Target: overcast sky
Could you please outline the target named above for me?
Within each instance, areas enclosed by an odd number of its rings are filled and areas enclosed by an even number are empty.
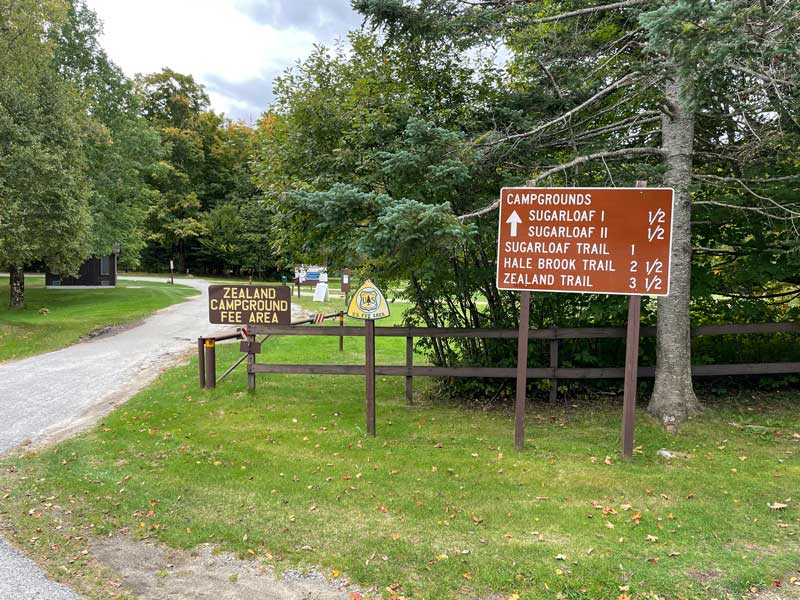
[[[308,54],[314,43],[331,44],[335,39],[360,26],[361,19],[350,7],[349,0],[86,0],[105,25],[101,42],[112,60],[130,76],[159,71],[165,66],[192,76],[206,86],[214,110],[253,123],[272,100],[272,78]]]

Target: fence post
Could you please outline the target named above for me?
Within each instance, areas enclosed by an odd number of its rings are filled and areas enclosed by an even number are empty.
[[[558,368],[559,358],[559,339],[554,339],[550,341],[549,352],[549,365],[554,371]],[[554,377],[550,379],[551,386],[549,396],[549,400],[551,404],[555,404],[557,402],[558,390],[558,379]],[[555,336],[557,330],[553,327],[554,334]]]
[[[520,450],[524,447],[525,433],[525,415],[527,372],[529,316],[530,308],[530,291],[521,291],[520,296],[520,310],[518,340],[518,350],[516,384],[515,415],[515,449]]]
[[[406,340],[406,366],[409,370],[413,365],[413,337],[407,335]],[[409,373],[405,380],[406,399],[408,404],[413,404],[413,378]]]
[[[248,392],[254,392],[256,388],[256,374],[251,371],[251,365],[254,365],[256,361],[256,355],[252,352],[248,352],[247,358],[248,372]],[[256,341],[256,335],[248,335],[247,338],[251,348]]]
[[[366,374],[366,430],[368,435],[376,436],[375,402],[375,324],[373,320],[367,320],[365,324],[366,329],[365,344],[365,352],[366,358],[365,362]]]
[[[215,348],[216,338],[206,338],[204,346],[205,352],[206,389],[212,389],[216,387],[216,369]]]
[[[198,363],[199,381],[200,389],[205,389],[206,385],[205,359],[204,344],[205,341],[203,337],[198,337],[197,341],[198,351]]]
[[[339,323],[340,331],[344,326],[344,312],[340,310],[339,315]],[[340,332],[339,340],[339,351],[343,353],[343,341],[344,337]]]

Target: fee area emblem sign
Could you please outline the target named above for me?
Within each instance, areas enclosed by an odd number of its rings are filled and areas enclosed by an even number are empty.
[[[499,218],[497,273],[497,287],[501,290],[566,292],[664,296],[669,293],[669,279],[673,206],[673,190],[669,188],[528,188],[502,188]]]
[[[390,313],[388,304],[383,293],[371,280],[367,280],[357,290],[350,301],[347,312],[348,317],[369,321],[379,320],[388,317]]]

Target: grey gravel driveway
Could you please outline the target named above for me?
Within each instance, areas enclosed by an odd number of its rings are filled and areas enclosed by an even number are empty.
[[[61,350],[0,365],[0,455],[8,452],[23,442],[44,443],[69,435],[93,423],[154,379],[160,371],[181,361],[196,345],[197,336],[222,331],[208,324],[207,301],[207,282],[182,278],[179,283],[197,288],[202,294],[157,312],[139,325],[116,334],[77,344]],[[0,537],[0,600],[78,600],[78,596],[66,588],[50,581],[39,568]]]

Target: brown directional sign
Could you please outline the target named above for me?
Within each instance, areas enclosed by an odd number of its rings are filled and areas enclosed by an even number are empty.
[[[500,204],[497,269],[497,287],[504,290],[618,294],[663,296],[668,294],[671,245],[673,190],[666,188],[502,188]]]
[[[287,286],[214,285],[210,285],[208,290],[209,294],[209,321],[214,324],[246,325],[253,324],[273,324],[286,325],[291,324],[291,288]]]

